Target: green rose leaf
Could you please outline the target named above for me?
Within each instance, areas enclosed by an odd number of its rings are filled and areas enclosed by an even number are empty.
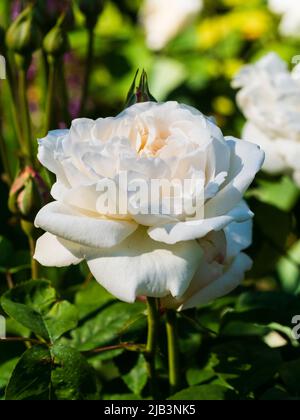
[[[66,332],[76,327],[78,320],[77,310],[73,305],[66,301],[59,301],[55,290],[48,281],[41,280],[34,280],[21,284],[3,295],[1,299],[1,305],[5,312],[12,318],[35,333],[37,335],[53,343]]]
[[[211,369],[189,368],[186,374],[186,377],[187,381],[190,386],[194,386],[208,381],[211,380],[216,376],[215,372]]]
[[[147,383],[148,378],[146,366],[146,362],[144,356],[140,353],[137,363],[132,370],[125,375],[124,374],[123,379],[126,384],[131,391],[136,395],[140,395],[142,391]]]
[[[36,346],[26,351],[17,364],[13,372],[6,390],[6,400],[46,400],[50,399],[51,391],[50,384],[51,386],[51,356],[48,348],[40,346]]]
[[[62,345],[54,345],[51,349],[41,346],[35,346],[25,352],[19,361],[14,370],[6,390],[6,400],[91,400],[99,398],[100,387],[96,377],[95,372],[85,359],[80,353],[73,349]]]
[[[258,188],[248,192],[248,196],[253,196],[262,202],[276,207],[283,211],[288,212],[292,210],[300,196],[300,191],[292,180],[289,176],[283,176],[279,181],[273,180],[257,180]]]
[[[65,333],[76,327],[78,322],[78,314],[75,306],[66,301],[62,301],[54,304],[50,310],[45,316],[44,321],[50,336],[51,341],[54,342],[59,338]]]
[[[299,359],[284,363],[280,369],[280,376],[283,381],[290,392],[295,393],[298,397],[300,394],[300,359]]]
[[[233,388],[243,397],[247,397],[252,392],[271,381],[275,376],[282,362],[281,356],[279,350],[270,348],[258,339],[249,339],[245,338],[240,341],[231,341],[215,346],[212,350],[209,366],[214,370],[223,383]]]
[[[111,395],[105,395],[103,399],[104,400],[114,401],[121,400],[121,401],[124,400],[124,401],[126,400],[130,401],[141,400],[142,398],[136,395],[132,394],[113,394]]]
[[[193,400],[210,401],[214,401],[227,400],[233,399],[234,395],[228,388],[218,385],[201,385],[199,386],[194,386],[183,390],[170,397],[169,400]]]
[[[299,297],[287,293],[274,291],[270,292],[250,292],[242,294],[238,299],[236,304],[235,311],[227,313],[222,320],[222,333],[229,333],[229,325],[233,323],[252,323],[252,331],[258,333],[259,331],[259,326],[267,326],[271,324],[276,323],[284,326],[291,327],[291,321],[294,315],[300,313],[300,301]],[[247,335],[242,331],[240,331],[240,335]]]
[[[93,279],[87,286],[83,286],[77,293],[75,297],[75,304],[78,310],[79,314],[79,318],[82,319],[94,312],[98,310],[104,305],[116,299],[110,294]]]
[[[71,332],[72,340],[70,344],[80,351],[87,351],[95,348],[112,344],[125,336],[131,338],[137,333],[145,328],[146,318],[144,313],[145,309],[145,305],[142,303],[137,303],[130,305],[118,302],[111,305],[103,310],[96,316],[82,325],[82,326]]]
[[[51,380],[52,385],[56,398],[60,400],[94,400],[99,399],[100,385],[96,377],[95,371],[93,369],[79,352],[67,346],[56,344],[51,349],[51,355],[55,368],[52,369]]]
[[[15,358],[10,360],[0,365],[0,389],[4,388],[7,384],[8,383],[12,373],[18,361],[18,358]]]

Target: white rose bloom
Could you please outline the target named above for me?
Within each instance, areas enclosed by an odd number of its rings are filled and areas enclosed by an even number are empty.
[[[165,47],[171,39],[173,39],[181,30],[185,28],[194,17],[201,11],[203,4],[203,0],[145,0],[144,4],[141,11],[141,20],[146,32],[147,42],[150,49],[159,50]]]
[[[242,281],[245,271],[251,267],[251,260],[242,251],[251,244],[252,218],[253,214],[242,200],[244,194],[262,165],[264,155],[257,145],[229,137],[224,138],[219,128],[196,109],[175,102],[159,103],[149,102],[132,106],[116,117],[95,120],[83,119],[75,120],[70,130],[60,130],[52,132],[39,142],[39,161],[57,176],[57,180],[52,189],[52,195],[55,201],[45,206],[37,215],[35,224],[47,232],[37,242],[35,257],[44,266],[68,266],[85,260],[97,281],[118,298],[127,302],[134,302],[139,295],[164,298],[165,305],[184,309],[208,302],[231,291]],[[143,179],[147,185],[154,179],[175,180],[198,179],[203,181],[201,190],[196,193],[204,197],[204,216],[191,219],[183,212],[166,214],[162,206],[155,214],[144,212],[145,203],[136,199],[130,188],[124,189],[118,176],[126,172],[130,180]],[[121,215],[104,211],[102,186],[109,180],[114,181],[118,191],[122,187],[128,200],[128,206]],[[162,188],[159,203],[168,197]]]
[[[269,0],[269,7],[271,11],[277,14],[283,15],[280,26],[280,31],[282,35],[287,36],[293,36],[300,37],[300,4],[299,0]]]
[[[290,73],[287,66],[275,53],[270,53],[255,64],[245,66],[238,74],[233,82],[233,87],[242,89],[238,92],[237,101],[247,120],[243,134],[244,139],[259,144],[266,154],[266,158],[263,169],[270,174],[292,173],[296,183],[300,186],[300,86],[299,67],[295,67]]]

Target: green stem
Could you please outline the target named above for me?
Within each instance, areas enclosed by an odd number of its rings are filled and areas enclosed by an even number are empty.
[[[0,128],[0,151],[3,168],[5,174],[5,178],[10,186],[12,183],[12,176],[8,160],[8,156],[6,144]]]
[[[179,348],[179,341],[177,327],[177,316],[176,312],[172,310],[168,310],[166,317],[167,317],[166,326],[168,346],[169,373],[169,377],[170,389],[171,395],[175,394],[180,388],[180,372],[179,365],[180,367]]]
[[[9,1],[8,0],[4,0],[3,6],[3,15],[1,17],[1,23],[3,24],[4,28],[7,28],[9,26],[10,16],[10,8],[11,6]]]
[[[48,71],[48,78],[47,95],[46,104],[45,117],[45,121],[43,131],[43,136],[46,136],[50,130],[54,128],[55,123],[54,119],[55,101],[56,82],[57,78],[57,74],[58,62],[54,57],[48,56],[48,62],[49,66]],[[46,170],[45,171],[49,180],[50,185],[55,184],[55,177],[50,171]]]
[[[7,81],[6,85],[8,92],[9,97],[7,102],[10,104],[10,108],[13,127],[14,128],[19,145],[21,151],[25,154],[26,148],[24,142],[24,138],[23,131],[21,128],[21,123],[19,117],[18,119],[19,100],[16,87],[17,85],[15,76],[12,71],[10,61],[13,60],[13,56],[6,51],[5,50],[7,59],[6,63],[6,67]]]
[[[6,143],[3,135],[2,128],[1,119],[0,122],[0,150],[1,158],[3,166],[4,171],[6,176],[7,182],[11,185],[13,177],[9,163],[9,157]],[[0,111],[2,111],[1,108],[0,106]]]
[[[43,103],[46,103],[47,99],[48,82],[49,76],[49,68],[47,55],[45,51],[41,49],[40,54],[40,68],[41,66],[40,77],[41,88],[43,91],[43,98],[42,96]]]
[[[156,399],[157,395],[156,372],[155,363],[157,348],[158,325],[159,323],[158,319],[157,302],[155,298],[148,297],[147,300],[148,324],[148,334],[146,350],[145,355],[147,365],[148,375],[149,376],[151,393],[153,398]]]
[[[12,289],[14,288],[14,284],[12,276],[12,275],[9,271],[7,272],[6,272],[5,276],[6,278],[8,289]]]
[[[39,279],[39,263],[33,258],[34,252],[35,254],[36,241],[31,237],[28,238],[29,242],[30,249],[31,255],[31,267],[32,279],[35,280]]]
[[[35,253],[36,243],[37,237],[37,232],[33,224],[30,222],[23,220],[21,220],[21,227],[23,231],[27,236],[29,244],[30,251],[31,257],[31,275],[33,280],[35,280],[39,279],[39,270],[40,266],[39,264],[33,257]]]
[[[92,349],[94,350],[83,351],[82,354],[91,355],[96,354],[100,354],[109,351],[120,349],[124,349],[129,351],[140,352],[144,350],[144,345],[142,344],[125,343],[121,343],[121,344],[103,347]]]
[[[29,338],[17,337],[9,337],[5,338],[0,338],[0,342],[17,342],[30,343],[34,345],[37,345],[44,344],[44,342],[39,340]]]
[[[62,106],[63,116],[65,124],[69,127],[71,120],[69,110],[69,99],[67,85],[65,74],[65,68],[63,58],[61,58],[59,68],[60,73],[59,77],[61,86],[62,98]]]
[[[48,92],[46,106],[46,112],[45,121],[44,134],[47,135],[47,134],[53,126],[54,113],[55,97],[55,90],[56,76],[57,64],[56,60],[50,58],[49,62],[49,66],[48,87]]]
[[[19,67],[19,91],[20,111],[21,115],[22,127],[24,134],[25,156],[29,164],[34,165],[35,161],[35,157],[34,148],[32,140],[32,130],[30,117],[29,108],[27,97],[27,85],[26,76],[27,72],[25,67]]]
[[[25,142],[21,127],[20,122],[17,116],[17,108],[13,98],[12,92],[9,87],[9,90],[11,98],[10,102],[11,114],[12,121],[13,123],[20,149],[25,156],[26,152]]]
[[[88,30],[88,45],[86,58],[85,65],[85,70],[82,95],[80,106],[80,112],[79,116],[84,116],[89,90],[91,72],[92,72],[93,59],[94,51],[94,27],[89,27]]]

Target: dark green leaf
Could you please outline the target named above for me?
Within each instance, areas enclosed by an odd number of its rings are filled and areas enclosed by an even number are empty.
[[[216,376],[216,373],[211,369],[206,369],[192,368],[187,371],[186,375],[187,381],[189,386],[193,386],[196,385],[203,383],[212,379]]]
[[[49,400],[51,391],[50,385],[51,383],[51,356],[48,348],[40,346],[36,346],[26,351],[17,364],[6,390],[6,400]]]
[[[87,316],[95,311],[100,309],[104,305],[113,300],[115,298],[111,295],[93,279],[88,285],[81,288],[75,297],[75,304],[78,309],[79,314],[79,318],[81,319]]]
[[[277,323],[282,325],[291,327],[291,322],[294,315],[300,313],[300,298],[290,294],[281,292],[249,292],[241,295],[238,300],[236,306],[236,312],[230,312],[223,318],[223,326],[228,323],[233,321],[238,322],[254,323],[266,326],[272,323]]]
[[[8,383],[12,373],[18,361],[18,358],[14,358],[0,365],[0,389],[6,387],[7,383]]]
[[[71,332],[72,338],[73,338],[71,344],[79,350],[84,351],[90,350],[99,347],[112,344],[130,331],[131,334],[144,329],[145,325],[145,314],[144,316],[145,306],[143,303],[137,303],[130,305],[123,303],[115,303],[102,311],[95,317],[87,322],[82,326]]]
[[[258,180],[258,188],[249,192],[249,196],[250,195],[254,196],[261,201],[276,207],[284,211],[291,211],[295,205],[300,195],[300,191],[292,180],[290,176],[283,176],[279,181],[273,180],[272,181],[266,180]]]
[[[289,391],[294,393],[300,396],[300,359],[284,363],[282,367],[280,369],[280,375],[283,381],[287,387]]]
[[[48,400],[52,399],[67,400],[91,400],[99,398],[99,383],[96,377],[95,372],[85,359],[80,353],[73,349],[62,345],[55,345],[50,348],[40,346],[36,346],[26,351],[17,364],[7,387],[6,392],[6,400]]]
[[[177,393],[168,399],[171,400],[191,400],[212,401],[217,401],[222,400],[233,399],[234,395],[228,388],[217,385],[199,385],[201,386],[196,386],[185,389]]]
[[[66,332],[76,327],[78,322],[78,313],[75,306],[66,301],[61,301],[56,303],[44,317],[44,321],[50,336],[52,342],[55,342],[59,338]]]
[[[267,391],[262,395],[261,400],[266,401],[272,401],[289,400],[290,398],[288,393],[278,387],[273,387],[275,388],[272,388]]]
[[[260,277],[263,275],[270,274],[274,270],[275,264],[281,256],[285,254],[287,250],[289,237],[292,230],[292,222],[293,224],[292,214],[288,212],[284,212],[272,206],[256,201],[251,201],[250,206],[255,215],[254,224],[254,242],[252,248],[253,252],[254,264],[251,274],[255,277]]]
[[[140,395],[147,382],[148,375],[147,373],[146,362],[144,356],[140,354],[136,365],[130,372],[123,376],[123,379],[126,384],[131,391],[136,395]]]
[[[282,362],[280,352],[276,349],[272,349],[263,343],[258,339],[244,339],[240,341],[233,341],[218,345],[213,348],[209,365],[225,383],[237,390],[241,396],[246,396],[252,391],[254,391],[274,378]]]
[[[122,400],[130,400],[132,401],[137,400],[141,400],[142,398],[136,395],[132,394],[114,394],[110,395],[105,395],[103,398],[103,400],[109,400],[113,401]]]
[[[99,394],[100,388],[96,377],[95,372],[82,355],[72,348],[61,345],[55,345],[51,348],[51,352],[53,367],[51,377],[51,382],[54,394],[58,400],[90,400],[99,399]]]
[[[71,329],[76,327],[77,323],[77,312],[75,307],[66,301],[58,301],[55,289],[51,287],[49,282],[41,280],[33,280],[17,286],[3,295],[1,299],[1,304],[6,313],[15,320],[32,331],[37,335],[48,341],[54,342],[62,335]]]

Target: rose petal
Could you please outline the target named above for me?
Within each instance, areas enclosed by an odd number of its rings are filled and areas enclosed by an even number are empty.
[[[79,118],[74,120],[73,119],[72,124],[70,130],[70,137],[72,138],[72,142],[79,143],[83,142],[84,141],[90,141],[92,138],[92,132],[95,126],[95,121],[91,119],[85,118]]]
[[[225,185],[221,191],[205,205],[205,217],[207,218],[221,216],[231,211],[242,199],[245,192],[252,182],[257,172],[261,169],[264,159],[264,153],[258,146],[251,143],[233,138],[226,138],[226,140],[232,150],[230,168],[227,180]]]
[[[100,218],[93,214],[89,215],[75,210],[75,209],[59,202],[54,202],[45,206],[38,214],[35,221],[35,226],[40,228],[64,239],[86,246],[100,248],[110,248],[120,243],[135,231],[138,225],[133,222],[111,220]]]
[[[232,223],[224,229],[226,235],[227,245],[227,258],[235,257],[242,251],[246,249],[250,246],[252,242],[252,237],[253,223],[252,219],[242,223]]]
[[[241,252],[235,259],[232,264],[224,275],[220,277],[212,283],[205,287],[192,297],[180,306],[179,310],[184,310],[203,305],[210,303],[212,301],[229,293],[239,286],[244,277],[246,271],[250,270],[252,265],[252,260],[245,254]]]
[[[34,257],[38,262],[44,266],[51,267],[62,267],[79,264],[82,260],[80,247],[73,243],[67,241],[61,240],[55,236],[47,232],[43,235],[37,240],[35,252]]]
[[[181,241],[185,241],[202,238],[212,231],[219,231],[223,229],[232,222],[243,222],[253,217],[253,213],[241,203],[235,209],[223,216],[200,220],[195,220],[177,223],[171,223],[161,226],[151,227],[148,231],[149,235],[153,240],[170,244],[174,244]]]
[[[46,167],[50,171],[56,175],[64,184],[68,185],[64,170],[59,160],[56,159],[58,153],[62,153],[62,142],[64,138],[69,134],[69,130],[55,130],[48,133],[48,135],[44,138],[39,140],[39,145],[38,158],[42,165]]]
[[[188,287],[201,261],[202,255],[201,247],[194,241],[187,242],[178,244],[174,246],[168,246],[160,244],[151,240],[144,228],[139,228],[136,232],[119,245],[108,250],[101,250],[100,256],[94,255],[87,257],[89,267],[96,280],[111,293],[121,300],[128,302],[134,302],[137,296],[143,295],[157,297],[162,297],[170,294],[173,296],[182,296]]]

